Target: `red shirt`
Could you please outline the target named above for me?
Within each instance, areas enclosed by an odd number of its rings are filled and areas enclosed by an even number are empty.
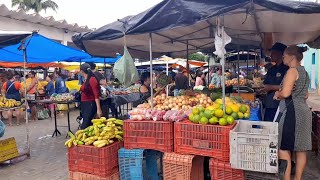
[[[98,82],[96,78],[95,77],[91,77],[89,80],[89,85],[86,89],[85,86],[86,86],[86,82],[83,83],[80,89],[82,93],[81,96],[81,101],[95,101],[95,99],[99,99],[100,91],[100,87]]]

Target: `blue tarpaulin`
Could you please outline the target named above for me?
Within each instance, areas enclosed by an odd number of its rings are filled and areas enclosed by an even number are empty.
[[[36,33],[34,33],[30,38],[26,40],[25,45],[26,45],[27,63],[46,63],[58,61],[80,61],[80,59],[86,59],[91,57],[88,53],[66,46],[45,37]],[[0,49],[0,61],[9,62],[24,62],[23,51],[18,49],[20,47],[21,43],[9,46]]]
[[[118,55],[114,58],[106,58],[98,57],[94,57],[83,59],[81,59],[81,62],[89,62],[100,63],[113,64],[119,59],[123,56],[119,55]],[[79,60],[72,60],[70,61],[70,60],[66,62],[79,62]]]

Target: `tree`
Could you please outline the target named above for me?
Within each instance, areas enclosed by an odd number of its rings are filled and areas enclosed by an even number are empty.
[[[21,9],[27,11],[32,10],[36,12],[37,13],[41,12],[42,10],[46,11],[47,9],[51,9],[55,11],[59,8],[57,4],[54,1],[50,0],[12,0],[12,7],[17,6],[18,6],[18,9]]]
[[[194,53],[188,56],[189,61],[190,60],[204,61],[203,62],[207,59],[206,58],[203,54],[198,53]]]

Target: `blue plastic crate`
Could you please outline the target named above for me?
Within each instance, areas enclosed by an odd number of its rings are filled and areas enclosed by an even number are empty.
[[[157,151],[151,150],[137,149],[129,150],[122,148],[119,151],[119,165],[120,179],[123,180],[161,180],[162,178],[162,157],[163,153]]]

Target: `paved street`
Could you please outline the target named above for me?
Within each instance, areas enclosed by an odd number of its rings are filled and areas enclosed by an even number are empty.
[[[7,165],[0,165],[0,180],[64,180],[68,179],[67,150],[64,145],[67,128],[65,127],[60,127],[59,129],[62,135],[57,137],[52,138],[51,136],[54,129],[54,120],[40,120],[36,122],[30,122],[29,125],[30,129],[31,151],[31,158],[15,164]],[[6,130],[5,137],[0,139],[11,137],[15,137],[18,145],[23,148],[26,143],[26,137],[25,124],[18,126],[8,127]],[[320,179],[320,169],[319,171],[320,164],[314,153],[310,153],[309,156],[308,168],[306,170],[304,178],[305,179],[313,180]],[[320,102],[320,96],[310,95],[310,104],[316,109],[320,109],[319,100]],[[71,122],[72,130],[76,132],[77,126],[75,119],[80,113],[76,110],[71,113]],[[66,113],[63,117],[58,115],[58,125],[67,125]]]

